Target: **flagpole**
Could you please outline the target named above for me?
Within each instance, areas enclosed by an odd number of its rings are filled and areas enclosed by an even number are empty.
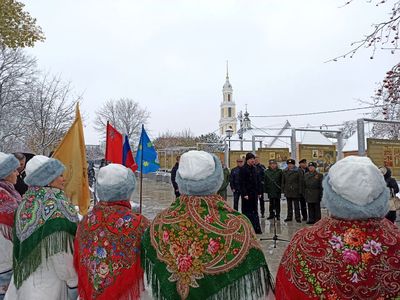
[[[105,163],[107,163],[107,159],[108,155],[107,157],[108,153],[107,153],[108,151],[107,150],[108,146],[107,148],[108,142],[108,134],[109,122],[107,119],[106,132],[106,142],[105,157]]]
[[[141,150],[140,167],[140,207],[139,211],[141,215],[142,212],[143,196],[143,149],[143,132],[144,126],[142,123],[142,131],[140,139],[140,144],[142,148]]]

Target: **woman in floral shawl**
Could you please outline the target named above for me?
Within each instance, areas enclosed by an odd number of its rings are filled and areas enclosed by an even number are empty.
[[[229,207],[222,197],[215,194],[221,185],[223,178],[221,163],[214,155],[201,151],[189,151],[181,156],[179,167],[176,175],[181,194],[170,207],[156,216],[149,229],[145,234],[142,245],[143,264],[146,270],[148,280],[151,284],[153,295],[156,299],[222,299],[226,300],[241,299],[256,299],[273,295],[272,290],[271,276],[263,253],[258,242],[251,224],[245,216]]]
[[[23,299],[36,300],[63,300],[68,298],[68,288],[77,288],[77,277],[74,269],[72,252],[74,235],[76,231],[77,213],[75,209],[68,201],[63,192],[64,184],[63,173],[65,168],[61,162],[55,159],[39,155],[32,158],[27,164],[25,181],[29,187],[22,200],[15,214],[13,237],[13,279],[6,294],[5,300]]]
[[[384,218],[388,210],[389,191],[378,168],[367,157],[348,157],[333,165],[323,183],[324,192],[323,199],[332,216],[323,219],[311,227],[302,229],[295,234],[282,259],[278,270],[276,288],[276,299],[354,299],[400,299],[400,230]]]
[[[79,278],[79,295],[81,300],[104,300],[139,299],[144,286],[143,281],[143,270],[140,263],[140,244],[142,235],[149,223],[147,219],[141,215],[133,212],[129,200],[135,188],[135,176],[131,170],[119,164],[111,164],[100,169],[97,180],[97,192],[100,202],[95,205],[93,209],[80,223],[75,241],[75,265]]]
[[[21,195],[15,190],[14,185],[17,181],[19,162],[12,154],[7,154],[0,152],[0,254],[0,300],[3,299],[8,287],[12,274],[12,251],[13,247],[12,240],[12,230],[14,219],[14,213],[21,201]]]

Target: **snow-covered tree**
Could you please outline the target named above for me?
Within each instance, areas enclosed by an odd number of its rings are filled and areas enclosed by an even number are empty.
[[[59,77],[51,76],[45,76],[32,84],[31,91],[28,98],[24,103],[24,116],[23,121],[26,127],[24,138],[25,143],[33,153],[47,155],[56,148],[58,144],[66,133],[75,117],[75,106],[80,97],[73,94],[70,84],[62,81]]]
[[[373,103],[377,108],[373,110],[371,117],[375,119],[390,120],[400,120],[400,64],[398,64],[389,71],[388,71],[383,81],[379,86],[373,98]],[[400,135],[400,124],[375,123],[372,128],[372,135],[377,138],[399,139]]]
[[[10,152],[14,150],[14,143],[25,134],[26,127],[22,120],[25,113],[23,106],[29,95],[31,85],[34,80],[37,73],[35,59],[28,56],[20,49],[13,50],[4,47],[0,47],[0,151]]]

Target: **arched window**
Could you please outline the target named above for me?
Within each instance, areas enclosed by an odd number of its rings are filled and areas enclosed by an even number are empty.
[[[226,95],[228,96],[228,102],[232,101],[231,100],[231,95],[230,94]]]
[[[229,118],[232,117],[232,109],[230,106],[228,109],[228,116]]]

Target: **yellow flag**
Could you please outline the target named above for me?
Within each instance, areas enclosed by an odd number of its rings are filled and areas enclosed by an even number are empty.
[[[72,125],[55,151],[53,157],[61,161],[65,165],[66,169],[64,173],[65,183],[65,193],[74,205],[78,205],[79,207],[80,214],[84,215],[86,214],[90,204],[90,193],[89,191],[87,163],[82,121],[79,108],[79,103],[76,106],[76,116]]]

